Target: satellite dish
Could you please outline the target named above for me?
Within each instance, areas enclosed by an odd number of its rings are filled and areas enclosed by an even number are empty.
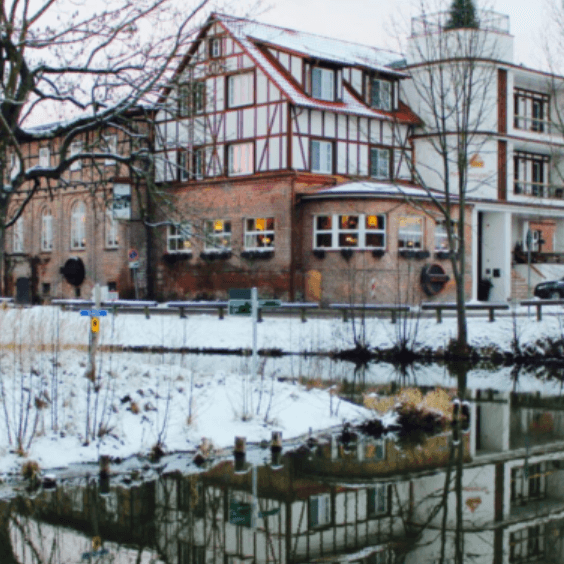
[[[75,286],[80,286],[84,280],[85,276],[85,269],[83,261],[79,257],[74,257],[67,260],[64,265],[61,269],[60,272],[69,283]]]

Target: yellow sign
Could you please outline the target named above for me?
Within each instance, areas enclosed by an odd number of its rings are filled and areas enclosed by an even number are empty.
[[[216,220],[214,223],[214,231],[223,231],[223,220]]]
[[[91,322],[91,331],[95,333],[99,331],[99,319],[96,317],[92,317]]]
[[[476,153],[470,158],[469,163],[470,167],[475,168],[483,168],[484,166],[484,162],[483,160],[478,153]]]
[[[373,215],[371,215],[367,217],[368,228],[369,227],[377,227],[378,225],[378,220],[377,216]]]
[[[478,506],[482,503],[482,499],[479,497],[475,497],[477,498],[468,498],[465,503],[468,507],[472,513],[474,513]]]

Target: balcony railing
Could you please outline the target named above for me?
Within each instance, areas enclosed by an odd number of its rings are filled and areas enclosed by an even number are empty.
[[[516,129],[538,133],[545,133],[549,134],[561,132],[563,129],[551,121],[530,117],[515,115],[514,118],[514,128]]]
[[[538,182],[515,181],[514,186],[514,194],[519,195],[523,195],[540,198],[564,199],[564,186],[549,185],[549,184]]]
[[[428,14],[412,18],[411,32],[412,36],[424,35],[443,31],[450,18],[450,12],[447,11]],[[487,31],[492,31],[509,34],[509,16],[488,10],[476,10],[477,17],[479,24],[479,29]]]

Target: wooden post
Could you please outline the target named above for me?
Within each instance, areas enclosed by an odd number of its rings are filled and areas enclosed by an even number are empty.
[[[301,322],[304,323],[307,321],[306,316],[306,308],[302,308],[300,309],[301,315]]]
[[[438,306],[436,310],[437,316],[437,323],[442,323],[442,309],[439,307]]]
[[[278,431],[273,431],[272,433],[271,446],[272,466],[281,466],[282,439],[282,433]]]
[[[145,312],[146,319],[150,319],[149,307],[147,305],[144,309],[144,314]]]
[[[542,315],[541,311],[542,307],[540,303],[536,305],[537,313],[537,320],[539,323],[542,319]]]
[[[494,322],[494,309],[495,308],[491,307],[489,309],[489,320],[490,322]]]
[[[182,307],[179,308],[180,314],[180,318],[184,318],[186,317],[184,313],[184,308]]]
[[[110,456],[106,455],[101,455],[99,459],[99,480],[100,494],[105,495],[110,493]]]
[[[219,319],[222,320],[224,319],[224,308],[223,306],[219,306]]]
[[[391,323],[394,324],[396,323],[396,311],[395,309],[391,309]]]

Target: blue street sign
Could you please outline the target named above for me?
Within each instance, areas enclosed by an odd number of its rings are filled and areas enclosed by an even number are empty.
[[[91,310],[81,310],[80,313],[81,316],[89,316],[94,317],[103,316],[107,316],[107,311],[105,310],[99,310],[93,309]]]
[[[139,256],[137,250],[133,249],[131,249],[128,254],[129,261],[133,261],[137,260]]]

